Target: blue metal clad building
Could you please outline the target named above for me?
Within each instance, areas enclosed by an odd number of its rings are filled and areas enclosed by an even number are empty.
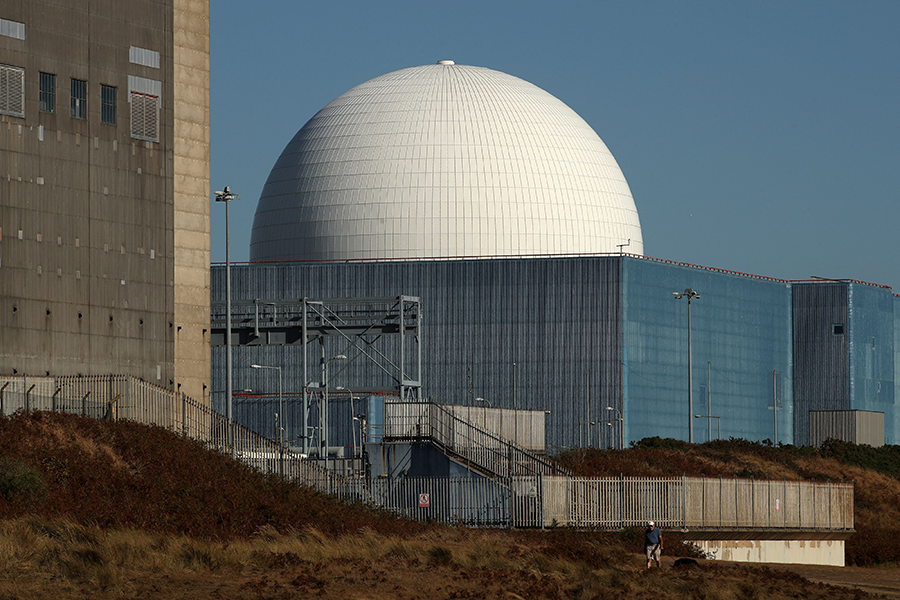
[[[894,405],[900,329],[897,301],[888,288],[851,281],[792,282],[643,258],[643,236],[630,188],[610,151],[589,125],[554,96],[511,75],[445,60],[378,76],[339,96],[307,122],[285,149],[272,169],[256,211],[249,257],[259,263],[234,269],[235,301],[417,296],[422,302],[422,380],[424,393],[444,403],[474,404],[477,397],[494,407],[547,409],[549,446],[615,446],[650,435],[703,441],[715,436],[807,443],[810,410],[877,411],[885,413],[886,440],[893,441],[900,426]],[[249,362],[283,365],[287,393],[292,399],[307,382],[297,368],[301,348],[289,345],[237,349],[235,388],[273,389],[274,369],[250,373]],[[350,351],[350,361],[336,361],[335,384],[358,391],[386,387],[392,379]],[[324,334],[314,342],[320,361],[345,352]],[[213,351],[214,389],[224,388],[222,347]],[[224,269],[213,268],[213,302],[223,300]],[[294,421],[293,403],[285,409],[288,430]],[[351,417],[350,405],[344,418],[331,421],[338,428]],[[297,332],[281,330],[286,343]]]
[[[894,358],[893,367],[894,397],[895,401],[900,398],[900,294],[894,294],[893,299],[893,340]],[[886,429],[891,428],[892,434],[890,443],[897,444],[900,440],[900,411],[894,410],[893,428],[892,423],[886,419],[885,425]]]
[[[674,299],[673,292],[693,288],[701,297],[691,302],[693,414],[718,416],[721,420],[694,417],[694,442],[706,441],[710,434],[715,438],[721,426],[721,436],[754,439],[775,439],[773,397],[777,396],[778,441],[792,443],[791,339],[791,302],[789,285],[783,281],[644,259],[628,258],[624,260],[623,326],[628,440],[654,436],[688,439],[688,338],[688,302]]]
[[[617,416],[624,413],[625,443],[650,436],[688,439],[688,422],[693,421],[695,443],[718,435],[756,440],[774,439],[784,443],[808,443],[808,410],[871,410],[885,412],[886,442],[893,442],[898,425],[893,407],[898,356],[898,299],[887,288],[847,281],[792,282],[633,256],[378,262],[262,264],[232,267],[233,301],[369,297],[409,295],[421,297],[424,316],[422,346],[424,394],[444,403],[473,405],[478,397],[493,406],[548,410],[548,447],[586,446],[617,447],[622,443]],[[301,345],[241,347],[235,350],[235,389],[277,392],[275,373],[250,370],[251,363],[283,365],[288,439],[299,435],[297,398],[304,381],[299,369]],[[335,363],[332,383],[359,392],[391,384],[384,374],[361,359]],[[693,410],[688,407],[688,303],[672,295],[690,288],[701,294],[691,302]],[[347,416],[332,420],[334,440],[349,444],[351,407],[334,408]],[[213,348],[214,389],[224,389],[224,350]],[[224,301],[224,267],[213,268],[213,301]]]
[[[897,427],[894,405],[895,396],[896,328],[896,299],[888,288],[850,281],[833,282],[819,281],[793,283],[795,382],[795,435],[799,444],[809,443],[809,410],[862,410],[883,412],[885,417],[885,443],[895,443]]]

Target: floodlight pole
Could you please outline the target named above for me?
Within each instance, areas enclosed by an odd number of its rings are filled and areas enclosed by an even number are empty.
[[[227,440],[227,445],[230,451],[233,451],[233,372],[232,335],[231,288],[230,263],[230,200],[240,199],[240,195],[231,192],[229,186],[225,186],[224,191],[215,191],[215,201],[225,203],[226,221],[226,325],[227,334],[226,345],[227,405],[226,414],[228,423]]]
[[[686,288],[683,293],[672,292],[676,299],[686,298],[688,303],[688,400],[689,408],[688,406],[689,443],[693,444],[693,410],[692,387],[692,341],[691,336],[692,332],[691,315],[691,300],[700,298],[700,294],[691,288]]]
[[[322,413],[320,416],[320,421],[322,429],[321,442],[323,446],[322,451],[324,452],[319,456],[326,460],[326,466],[327,468],[328,446],[329,441],[328,424],[328,366],[331,361],[336,360],[347,360],[346,355],[340,354],[326,360],[324,366],[324,385]]]
[[[281,366],[269,366],[252,364],[250,368],[259,369],[269,369],[278,371],[279,381],[279,417],[276,423],[277,430],[276,432],[280,458],[280,474],[284,476],[284,444],[283,425],[285,418],[283,400],[283,387],[282,370]]]
[[[777,376],[776,371],[777,370],[773,369],[773,410],[774,430],[774,434],[773,447],[777,445],[778,441],[777,430]]]
[[[606,407],[607,411],[614,411],[616,415],[615,421],[617,421],[619,425],[618,430],[619,428],[621,449],[624,449],[625,445],[624,430],[624,417],[622,413],[616,408],[610,406]]]
[[[336,390],[343,391],[347,392],[349,396],[349,404],[351,420],[350,423],[353,445],[353,453],[352,458],[356,459],[356,440],[355,429],[353,423],[355,416],[355,412],[353,409],[353,400],[354,400],[352,391],[346,387],[336,386]]]

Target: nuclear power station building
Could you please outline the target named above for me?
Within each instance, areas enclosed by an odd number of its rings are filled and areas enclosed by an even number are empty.
[[[186,0],[97,0],[89,3],[66,0],[16,0],[0,4],[0,377],[14,377],[20,393],[24,378],[47,379],[47,396],[54,392],[53,378],[68,376],[129,376],[200,399],[208,395],[209,367],[209,3]]]
[[[272,169],[256,210],[250,250],[251,264],[231,266],[232,301],[253,309],[234,335],[234,388],[282,394],[281,425],[290,441],[309,435],[292,409],[314,382],[300,364],[331,368],[324,386],[349,397],[412,386],[422,395],[447,404],[544,411],[548,446],[619,447],[650,435],[696,441],[734,437],[803,445],[827,435],[873,444],[898,440],[900,414],[895,410],[900,370],[900,299],[889,287],[851,280],[788,281],[646,257],[637,209],[619,165],[593,129],[556,97],[523,80],[494,70],[442,61],[378,76],[341,95],[312,117],[291,140]],[[310,300],[389,297],[417,299],[414,360],[402,340],[398,374],[372,364],[376,334],[354,338],[334,334],[312,351],[297,332],[306,319],[293,309]],[[357,410],[352,403],[328,418],[332,437],[348,445]],[[225,334],[213,338],[213,389],[226,388]],[[213,308],[225,304],[226,266],[212,269]],[[225,397],[212,398],[223,413]]]
[[[473,408],[525,410],[544,415],[547,445],[618,447],[649,435],[701,441],[719,436],[808,444],[829,433],[857,441],[895,443],[900,429],[895,403],[900,393],[900,300],[889,287],[851,280],[785,281],[645,257],[639,216],[626,179],[606,145],[588,124],[556,97],[521,79],[493,70],[441,61],[379,76],[339,96],[303,125],[274,165],[260,199],[253,225],[249,264],[231,267],[232,300],[245,310],[233,336],[235,390],[255,389],[237,408],[256,407],[279,392],[284,405],[261,429],[299,443],[310,435],[305,406],[311,389],[354,399],[388,392]],[[36,0],[0,6],[0,389],[14,381],[27,406],[28,378],[45,378],[47,403],[60,391],[54,377],[130,376],[227,411],[225,335],[216,319],[226,301],[226,266],[209,267],[209,3],[184,0],[80,3],[63,0]],[[355,445],[355,420],[369,418],[366,401],[336,403],[327,427],[336,444]],[[315,348],[296,334],[308,324],[294,308],[345,306],[331,330],[320,323]],[[392,297],[400,308],[388,319],[365,321],[360,315]]]

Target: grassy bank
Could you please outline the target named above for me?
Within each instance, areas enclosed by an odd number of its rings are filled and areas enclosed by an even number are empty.
[[[647,572],[641,554],[641,531],[606,532],[469,530],[407,521],[359,504],[348,505],[313,491],[262,475],[166,430],[129,423],[105,423],[60,414],[36,413],[0,419],[0,598],[307,598],[645,598],[866,598],[863,592],[814,584],[784,571],[701,561],[699,568],[673,568],[673,557],[692,555],[692,547],[680,544],[678,532],[668,532],[664,570]],[[892,498],[896,477],[848,464],[838,458],[751,445],[691,446],[649,441],[645,446],[622,452],[576,451],[559,457],[572,469],[585,474],[669,474],[674,469],[691,474],[686,465],[701,464],[705,475],[736,474],[835,477],[838,472],[858,480],[858,510],[874,511]]]

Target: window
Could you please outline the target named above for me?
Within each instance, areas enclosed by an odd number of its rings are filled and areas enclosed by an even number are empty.
[[[156,142],[158,139],[158,108],[159,106],[158,97],[150,95],[133,92],[131,94],[131,136],[138,139],[142,139]]]
[[[19,117],[24,117],[24,81],[25,73],[24,69],[7,65],[0,65],[0,114],[6,114]]]
[[[117,87],[101,84],[101,123],[115,125],[116,119]]]
[[[833,335],[843,335],[844,333],[844,324],[833,324]]]
[[[40,112],[51,113],[55,113],[56,99],[56,75],[48,73],[40,72],[40,81],[39,108]]]
[[[71,118],[86,119],[87,115],[86,107],[87,101],[87,81],[72,78],[71,81]]]

